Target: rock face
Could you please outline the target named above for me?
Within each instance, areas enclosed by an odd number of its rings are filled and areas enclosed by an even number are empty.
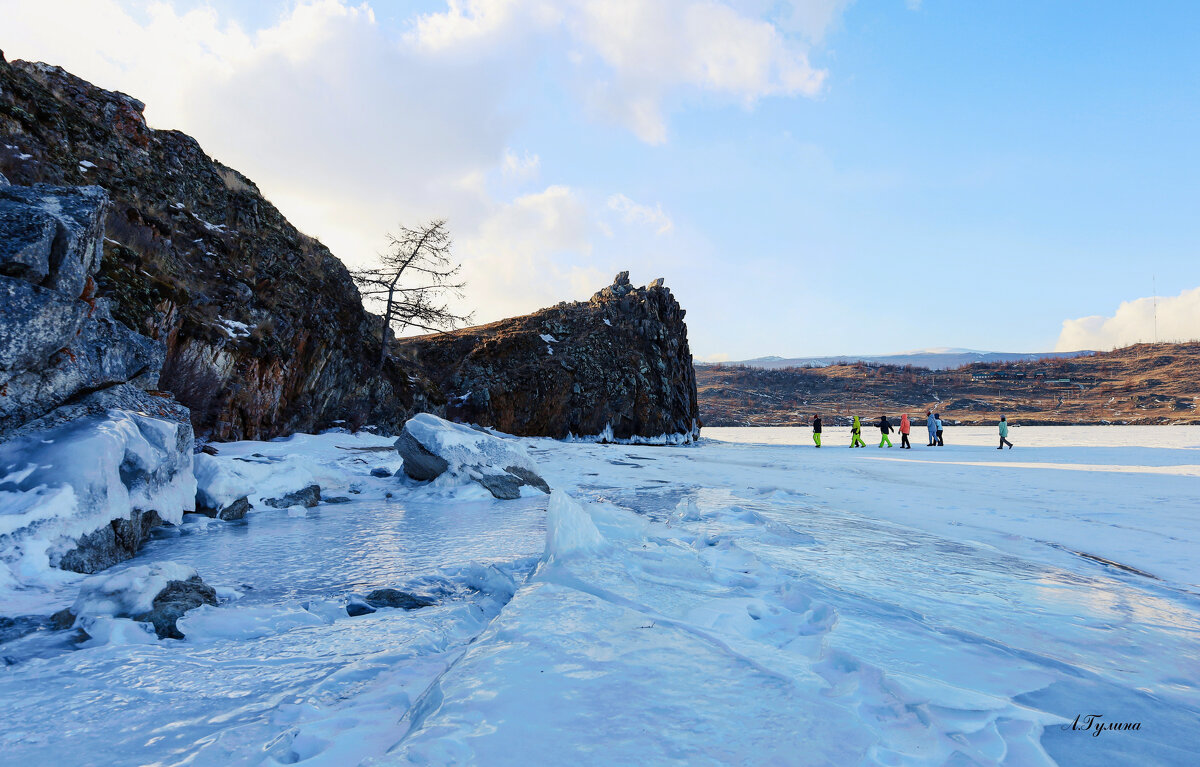
[[[586,302],[566,303],[522,317],[458,331],[403,340],[396,346],[421,363],[428,376],[440,386],[447,401],[446,415],[453,420],[477,423],[520,436],[597,436],[610,439],[652,442],[687,442],[699,435],[696,382],[682,309],[660,279],[641,289],[631,285],[627,272],[621,272],[613,282]]]
[[[375,365],[379,328],[363,307],[347,270],[321,243],[296,231],[245,176],[208,157],[194,139],[175,131],[149,129],[144,120],[142,103],[127,95],[100,89],[58,68],[38,63],[6,62],[0,56],[0,174],[13,184],[32,185],[38,182],[77,187],[74,198],[59,192],[60,211],[40,206],[37,193],[0,186],[19,211],[0,204],[0,227],[6,227],[0,252],[0,273],[7,279],[0,293],[7,314],[20,313],[56,338],[76,332],[87,315],[98,319],[78,347],[98,350],[70,364],[93,367],[110,378],[129,379],[140,371],[161,377],[161,386],[189,408],[198,433],[220,440],[261,439],[328,426],[336,420],[375,424],[394,433],[411,414],[429,408],[418,376],[400,361],[390,360],[379,374]],[[43,355],[63,348],[40,333],[12,346],[8,355]],[[35,412],[52,404],[31,393],[28,401],[6,402],[9,411]],[[78,298],[110,297],[111,315],[79,305]],[[161,343],[137,351],[127,341],[129,328]],[[103,234],[104,259],[93,281],[86,278],[99,256],[96,234]],[[40,378],[19,387],[28,393],[47,389]],[[112,205],[102,207],[100,191],[85,184],[106,189]],[[65,299],[50,301],[39,294],[45,289]],[[113,358],[107,349],[127,348],[126,355]],[[68,388],[55,380],[49,390]]]
[[[403,460],[402,469],[409,478],[421,481],[433,480],[447,473],[461,480],[477,482],[498,499],[514,499],[520,497],[522,486],[530,486],[549,494],[550,489],[546,482],[538,475],[532,462],[520,446],[510,439],[503,439],[479,429],[449,422],[429,414],[420,414],[407,422],[395,444]]]
[[[101,187],[6,186],[0,186],[0,399],[0,476],[10,475],[6,490],[14,491],[13,507],[0,534],[0,567],[15,566],[23,572],[36,572],[44,565],[91,573],[133,556],[155,525],[178,520],[195,491],[190,466],[193,434],[187,409],[156,388],[164,357],[164,344],[136,333],[111,316],[109,300],[95,295],[108,197]]]
[[[0,186],[0,304],[5,308],[0,318],[0,438],[64,405],[74,405],[91,395],[125,384],[133,384],[108,398],[123,397],[156,411],[170,400],[155,404],[141,390],[155,390],[163,360],[163,345],[134,332],[112,318],[107,300],[95,297],[95,275],[100,264],[102,224],[108,204],[105,192],[97,187],[52,187],[41,185],[32,187]]]

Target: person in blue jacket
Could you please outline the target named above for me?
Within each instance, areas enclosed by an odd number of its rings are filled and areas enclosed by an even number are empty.
[[[927,428],[929,437],[927,446],[935,446],[936,440],[937,420],[931,410],[927,410]]]

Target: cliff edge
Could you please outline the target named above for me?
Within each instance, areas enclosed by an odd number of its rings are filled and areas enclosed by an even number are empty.
[[[633,287],[627,271],[619,273],[613,283],[585,302],[564,303],[529,315],[447,333],[403,339],[395,343],[399,352],[414,360],[441,389],[448,419],[472,422],[521,436],[582,437],[649,443],[690,443],[699,435],[697,387],[684,319],[685,312],[660,278],[644,287]]]

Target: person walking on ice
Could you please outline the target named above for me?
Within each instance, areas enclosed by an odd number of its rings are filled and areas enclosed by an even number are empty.
[[[1007,439],[1009,431],[1009,426],[1005,416],[1002,416],[998,425],[999,431],[1000,444],[997,449],[1001,451],[1006,444],[1011,449],[1014,445]]]
[[[892,425],[889,421],[886,415],[882,415],[878,427],[881,432],[881,440],[878,447],[882,448],[886,444],[889,449],[893,446],[889,436],[892,430]]]
[[[858,447],[866,447],[861,437],[861,424],[859,416],[854,416],[853,419],[851,431],[852,437],[851,448]]]
[[[813,439],[817,448],[821,448],[822,432],[822,422],[819,414],[813,416],[812,425]]]
[[[935,446],[936,434],[936,420],[931,410],[927,410],[927,423],[928,437],[929,437],[927,446]]]
[[[904,413],[901,417],[899,429],[901,436],[902,443],[901,444],[902,449],[911,449],[911,445],[909,439],[909,435],[911,430],[911,426],[908,413]]]
[[[935,425],[935,444],[938,446],[944,446],[943,433],[944,425],[939,413],[934,413]]]

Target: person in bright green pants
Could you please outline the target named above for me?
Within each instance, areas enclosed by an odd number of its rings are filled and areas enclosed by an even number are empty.
[[[817,448],[821,448],[822,432],[822,422],[819,415],[814,415],[812,423],[812,430],[813,439]]]
[[[866,447],[861,437],[861,423],[858,416],[854,416],[851,430],[852,436],[851,448],[858,447]]]
[[[881,432],[881,440],[878,447],[882,448],[885,444],[889,448],[893,446],[889,436],[893,428],[891,423],[888,419],[886,415],[882,415],[878,427]]]

